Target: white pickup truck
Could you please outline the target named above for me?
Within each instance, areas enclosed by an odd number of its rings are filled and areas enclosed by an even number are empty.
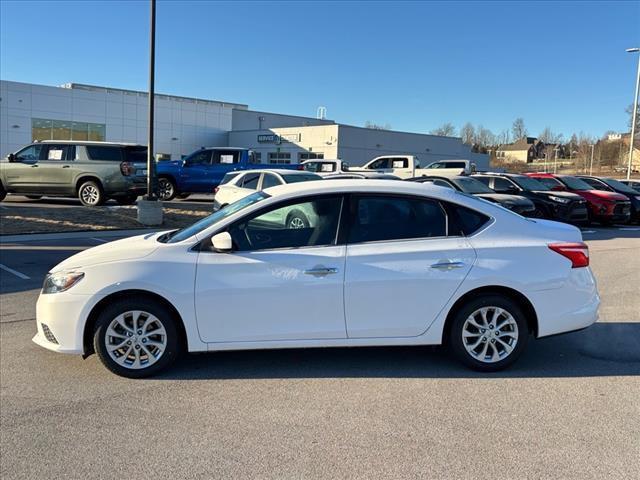
[[[356,171],[361,170],[392,174],[404,179],[407,178],[436,175],[441,176],[449,176],[468,175],[476,172],[476,164],[467,160],[443,160],[431,163],[425,167],[421,167],[419,159],[411,155],[390,155],[377,157],[366,164],[362,167],[356,168],[350,168],[350,171]]]
[[[340,174],[348,171],[349,167],[347,163],[339,159],[312,159],[301,162],[301,165],[304,170],[315,173],[321,176]]]

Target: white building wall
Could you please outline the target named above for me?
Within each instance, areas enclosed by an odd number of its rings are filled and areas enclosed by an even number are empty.
[[[147,144],[147,94],[140,92],[78,85],[71,88],[54,87],[6,81],[0,81],[0,157],[5,156],[32,142],[31,119],[37,118],[106,124],[106,141],[140,143]],[[155,105],[155,152],[169,154],[175,159],[187,154],[203,146],[227,146],[227,132],[232,129],[232,109],[248,108],[244,105],[163,95],[157,95]]]

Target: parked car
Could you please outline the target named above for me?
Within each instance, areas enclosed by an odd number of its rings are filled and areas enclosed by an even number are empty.
[[[640,195],[632,188],[614,179],[606,177],[599,177],[583,175],[578,175],[577,177],[583,180],[597,190],[617,193],[623,195],[629,199],[631,206],[631,216],[630,221],[640,223]]]
[[[630,217],[630,202],[627,197],[616,193],[596,190],[590,185],[579,178],[567,175],[559,175],[547,173],[528,173],[527,175],[541,182],[554,191],[569,191],[577,194],[584,198],[587,202],[590,221],[596,221],[606,225],[617,223],[625,223],[629,221]]]
[[[417,157],[410,155],[390,155],[376,157],[362,167],[351,167],[349,171],[368,171],[372,170],[382,173],[389,173],[401,178],[406,179],[426,175],[451,176],[474,173],[476,169],[475,164],[467,160],[454,160],[440,161],[429,164],[426,168],[421,167],[420,161]]]
[[[300,164],[305,171],[316,173],[321,176],[334,175],[349,171],[348,164],[339,159],[311,159],[301,162]]]
[[[525,175],[493,172],[473,175],[472,177],[482,182],[497,193],[512,194],[523,196],[531,200],[536,208],[532,216],[578,224],[586,224],[588,220],[588,212],[586,202],[581,196],[570,192],[554,191],[538,181]]]
[[[273,168],[275,165],[261,164],[252,150],[241,148],[219,147],[221,148],[203,148],[194,152],[182,160],[158,162],[157,166],[159,197],[163,200],[170,200],[178,196],[184,198],[192,193],[210,193],[215,187],[219,185],[225,175],[229,172],[264,168]],[[278,169],[302,169],[298,163],[289,165],[278,165]]]
[[[523,196],[497,193],[492,190],[483,183],[475,179],[468,176],[443,177],[429,176],[423,176],[407,179],[410,181],[422,183],[431,183],[435,185],[449,188],[475,196],[498,204],[521,215],[530,216],[535,212],[535,206],[532,201]]]
[[[214,199],[213,210],[215,211],[228,205],[257,191],[283,184],[294,183],[316,180],[321,180],[323,177],[314,173],[303,171],[273,169],[267,170],[249,170],[242,172],[231,172],[225,175],[220,185],[214,188]]]
[[[632,179],[626,180],[627,179],[622,179],[617,181],[624,184],[630,187],[636,191],[640,193],[640,180],[636,179]]]
[[[146,191],[147,168],[146,164],[147,150],[145,146],[120,143],[52,140],[34,143],[8,155],[5,161],[0,162],[0,201],[8,194],[24,195],[32,199],[38,199],[44,196],[76,197],[86,206],[99,206],[111,198],[124,205],[133,204],[139,196]]]
[[[327,175],[322,176],[325,179],[347,179],[351,180],[356,179],[366,179],[389,180],[402,180],[395,175],[375,172],[361,171],[349,171],[343,173]]]
[[[135,379],[165,370],[182,350],[197,352],[250,349],[445,344],[469,367],[486,372],[506,368],[522,354],[531,335],[538,338],[585,328],[596,322],[599,298],[589,263],[588,249],[576,227],[555,222],[526,219],[496,205],[452,190],[409,182],[364,180],[328,180],[288,184],[253,193],[182,230],[140,235],[85,250],[56,265],[46,277],[37,305],[35,343],[57,352],[89,355],[95,351],[108,370]],[[290,224],[284,214],[294,209],[315,214],[306,225]]]

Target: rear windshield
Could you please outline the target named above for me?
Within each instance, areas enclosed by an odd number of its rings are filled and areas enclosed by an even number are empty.
[[[220,183],[220,185],[223,185],[228,183],[233,179],[238,176],[240,172],[232,172],[234,173],[229,173],[225,174],[225,175]]]
[[[307,181],[318,180],[322,179],[321,176],[314,174],[311,173],[307,174],[283,174],[282,176],[286,183],[295,183]]]
[[[130,147],[124,147],[124,160],[128,162],[135,163],[147,163],[147,146],[132,146]]]
[[[584,181],[578,178],[569,176],[564,176],[560,179],[569,189],[578,191],[593,190],[593,187]]]
[[[608,185],[616,190],[621,192],[634,194],[638,193],[630,187],[614,179],[608,178],[601,178],[601,182],[602,181]]]
[[[551,189],[545,185],[537,180],[529,177],[523,176],[508,177],[526,191],[548,191]]]
[[[492,193],[496,193],[483,183],[473,178],[457,178],[452,180],[463,192],[473,194]]]

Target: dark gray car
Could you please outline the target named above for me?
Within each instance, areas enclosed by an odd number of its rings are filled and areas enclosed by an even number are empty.
[[[35,142],[10,155],[0,163],[0,200],[4,199],[7,193],[20,194],[32,198],[47,196],[77,197],[85,206],[97,206],[112,198],[122,204],[131,204],[145,191],[146,179],[146,162],[147,148],[141,145],[101,142],[73,141],[54,141]]]

